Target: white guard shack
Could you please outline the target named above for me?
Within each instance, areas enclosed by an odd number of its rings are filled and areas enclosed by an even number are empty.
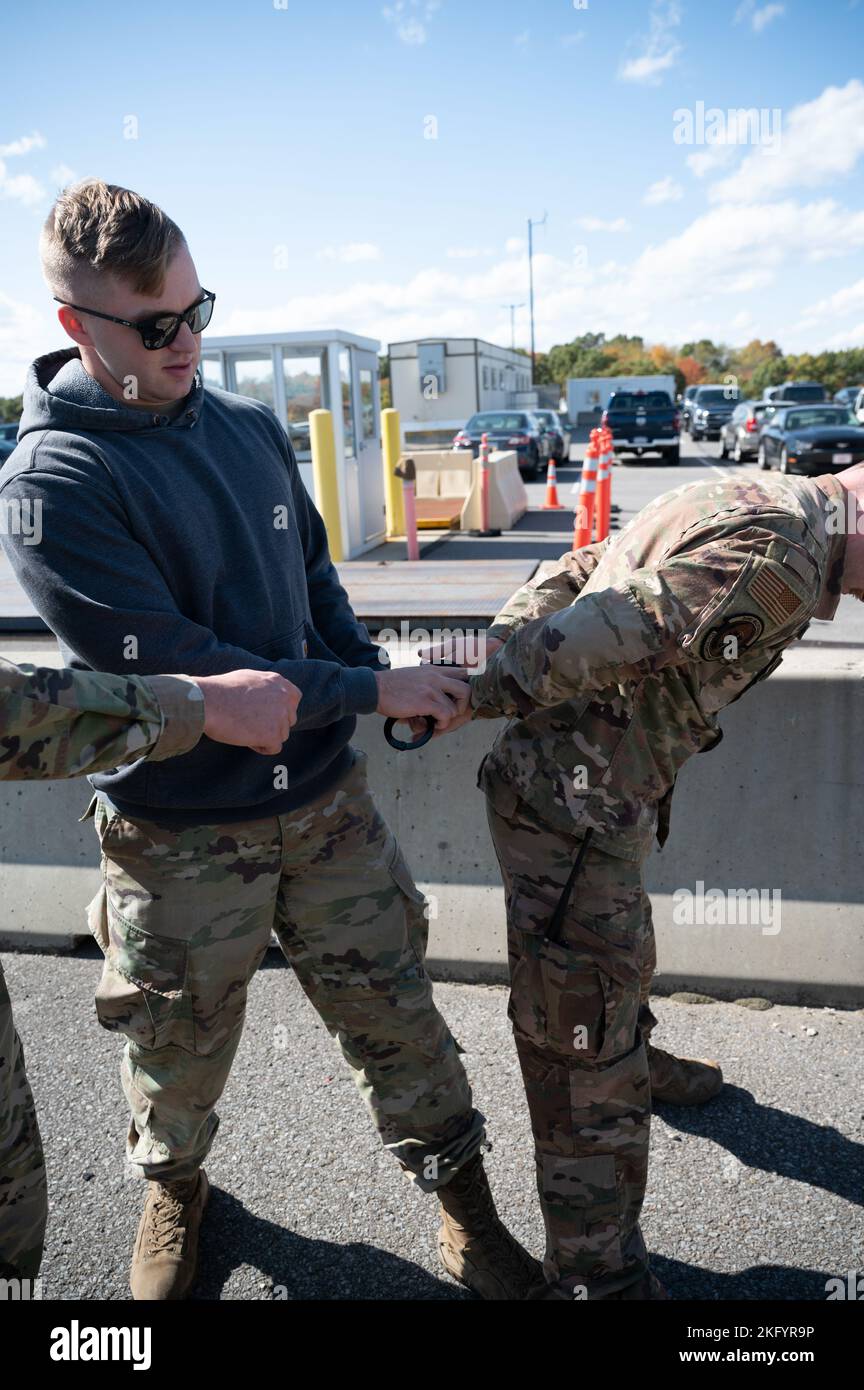
[[[274,411],[291,438],[305,487],[314,498],[310,443],[309,414],[320,407],[332,412],[344,556],[350,560],[385,539],[385,512],[380,415],[378,341],[337,330],[311,332],[215,337],[205,334],[202,341],[202,366],[205,382],[267,403]]]
[[[631,376],[573,379],[567,380],[567,398],[568,418],[575,423],[599,423],[599,418],[605,408],[613,391],[624,390],[640,391],[661,390],[668,391],[674,403],[677,389],[674,377],[667,375]]]
[[[525,355],[475,338],[430,339],[390,343],[389,348],[392,404],[398,410],[406,447],[411,443],[445,446],[471,415],[478,411],[521,406],[527,410],[538,403],[531,389],[531,362]]]

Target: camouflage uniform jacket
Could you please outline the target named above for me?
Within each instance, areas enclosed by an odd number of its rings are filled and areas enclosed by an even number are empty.
[[[135,761],[146,755],[160,761],[189,751],[200,739],[204,725],[204,697],[198,686],[185,676],[126,677],[74,670],[16,666],[0,657],[0,780],[24,780],[71,777]]]
[[[778,667],[784,648],[801,635],[814,614],[833,618],[839,599],[845,547],[846,492],[831,475],[814,480],[781,476],[689,483],[654,500],[614,537],[562,558],[554,572],[521,588],[497,617],[489,633],[507,640],[472,681],[472,703],[479,717],[512,717],[482,764],[479,785],[487,790],[504,782],[548,824],[571,833],[592,827],[606,851],[632,861],[644,857],[655,833],[665,840],[669,803],[677,772],[690,755],[720,742],[716,713]]]

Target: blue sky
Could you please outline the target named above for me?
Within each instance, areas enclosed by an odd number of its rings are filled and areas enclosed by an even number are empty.
[[[129,5],[43,1],[38,7],[16,6],[3,21],[7,44],[0,107],[0,394],[19,390],[28,360],[64,342],[39,273],[36,246],[40,223],[61,183],[91,173],[138,189],[162,204],[186,232],[203,284],[218,294],[214,333],[341,327],[388,341],[418,335],[467,334],[509,342],[509,304],[527,301],[525,219],[549,217],[535,235],[537,342],[542,349],[586,331],[641,333],[648,341],[678,342],[705,335],[733,343],[774,336],[788,351],[859,344],[864,340],[864,80],[864,4],[859,0],[587,0],[388,0],[246,0]],[[680,143],[685,111],[696,115],[701,102],[718,143]],[[727,113],[742,107],[763,113],[748,133]],[[517,343],[528,344],[526,308],[517,312]]]

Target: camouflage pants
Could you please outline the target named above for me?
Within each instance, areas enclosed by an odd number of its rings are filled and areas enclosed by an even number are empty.
[[[484,1138],[483,1118],[475,1109],[456,1043],[436,1007],[424,962],[428,927],[424,903],[393,836],[376,809],[366,785],[365,754],[357,753],[355,765],[340,785],[301,809],[269,819],[171,829],[151,821],[128,820],[97,802],[95,817],[102,848],[103,883],[89,910],[90,926],[106,957],[96,999],[99,1021],[127,1036],[121,1074],[132,1116],[127,1151],[130,1162],[144,1178],[178,1181],[195,1173],[211,1146],[218,1121],[215,1111],[241,1036],[248,986],[267,949],[272,929],[310,1000],[343,1053],[385,1146],[424,1191],[437,1188],[478,1151]]]
[[[25,1070],[23,1050],[15,1026],[4,974],[0,964],[0,1278],[36,1279],[40,1265],[47,1215],[47,1192],[43,1153],[33,1100]]]
[[[546,939],[546,929],[583,841],[561,833],[541,821],[502,783],[489,789],[488,818],[506,889],[511,990],[509,1009],[534,1132],[538,1190],[548,1239],[544,1267],[547,1280],[574,1296],[602,1297],[636,1282],[647,1269],[647,1256],[638,1223],[647,1177],[650,1112],[650,1088],[644,1036],[655,1022],[646,1005],[655,959],[649,900],[642,887],[641,866],[589,847],[575,882],[558,942]]]

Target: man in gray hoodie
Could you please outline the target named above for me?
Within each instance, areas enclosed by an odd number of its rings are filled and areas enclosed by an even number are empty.
[[[276,671],[303,692],[291,737],[276,757],[202,741],[182,757],[99,773],[90,807],[102,848],[103,883],[89,910],[89,924],[107,959],[95,1002],[101,1023],[127,1036],[121,1075],[131,1114],[128,1160],[150,1184],[134,1252],[130,1285],[135,1299],[183,1299],[195,1278],[199,1227],[209,1189],[202,1165],[217,1128],[216,1107],[239,1042],[248,987],[274,931],[301,984],[349,1063],[384,1144],[421,1189],[438,1193],[443,1213],[438,1249],[449,1273],[487,1298],[522,1298],[541,1272],[497,1218],[482,1166],[483,1120],[474,1107],[457,1045],[435,1006],[424,964],[427,929],[424,901],[366,786],[364,757],[349,746],[358,713],[408,718],[431,715],[442,730],[467,707],[468,686],[455,673],[423,667],[391,672],[355,617],[330,559],[323,524],[301,481],[288,437],[266,405],[205,386],[198,371],[201,332],[210,319],[214,296],[202,288],[181,231],[159,208],[136,193],[93,179],[61,193],[45,224],[41,247],[44,273],[74,348],[39,358],[29,370],[18,446],[0,474],[0,502],[38,514],[42,540],[32,545],[21,527],[2,538],[18,579],[59,640],[68,665],[145,674],[183,670],[194,678],[240,668]]]

